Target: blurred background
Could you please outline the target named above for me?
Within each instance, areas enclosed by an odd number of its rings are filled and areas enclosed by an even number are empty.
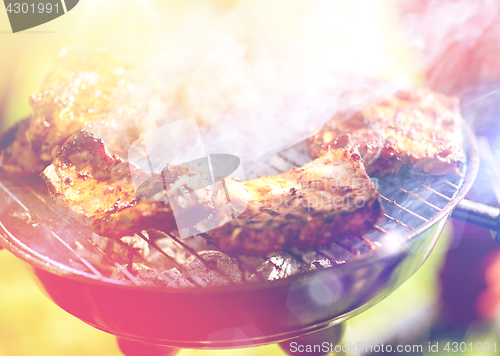
[[[250,13],[249,20],[236,25],[238,36],[286,38],[291,43],[306,36],[313,51],[336,59],[338,67],[380,79],[397,80],[407,86],[429,85],[433,89],[460,96],[462,103],[462,112],[478,135],[486,137],[491,149],[488,166],[500,167],[500,103],[500,4],[494,0],[397,0],[277,1],[273,2],[220,0],[198,2],[173,0],[81,0],[75,9],[60,18],[30,30],[12,34],[6,12],[0,11],[0,132],[30,114],[29,96],[37,92],[40,84],[61,48],[74,45],[106,51],[132,62],[140,61],[146,53],[169,49],[164,35],[174,36],[180,25],[186,33],[206,30],[229,13],[233,21],[242,13]],[[450,222],[430,258],[413,277],[387,299],[363,314],[347,322],[342,343],[362,341],[371,344],[426,344],[430,342],[499,342],[500,318],[500,248],[493,242],[490,231],[459,222]],[[41,293],[26,272],[24,264],[5,251],[0,251],[0,355],[121,355],[114,337],[92,328],[57,307]],[[482,169],[469,198],[498,207],[498,186],[491,185],[491,170]],[[277,345],[243,350],[215,351],[182,350],[181,355],[284,355]],[[321,19],[330,27],[312,27],[306,32],[296,30],[302,16],[315,20],[314,12],[324,8],[334,16]],[[477,353],[466,351],[463,355]]]

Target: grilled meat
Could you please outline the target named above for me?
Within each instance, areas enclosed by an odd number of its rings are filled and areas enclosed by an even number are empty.
[[[202,189],[207,186],[206,179],[198,174],[195,168],[186,166],[168,166],[160,173],[147,173],[107,152],[101,140],[91,133],[82,130],[69,139],[62,147],[53,163],[44,170],[42,176],[49,188],[49,192],[57,204],[72,212],[77,219],[88,225],[99,235],[118,238],[147,229],[155,229],[167,231],[176,229],[176,222],[181,216],[174,216],[168,196],[175,195],[177,191],[193,192],[184,196],[183,208],[176,211],[189,216],[190,221],[202,220],[210,209],[212,196],[209,189]]]
[[[58,204],[72,212],[77,219],[87,224],[99,235],[118,238],[148,229],[171,231],[176,229],[180,216],[174,215],[173,204],[183,204],[182,213],[194,225],[210,215],[218,227],[212,231],[213,237],[223,252],[253,255],[260,255],[290,247],[307,250],[329,242],[340,236],[361,234],[371,229],[383,214],[375,187],[364,171],[358,153],[340,149],[329,153],[310,163],[275,176],[269,176],[243,182],[226,177],[224,187],[214,188],[214,193],[209,187],[209,178],[203,176],[197,168],[184,165],[167,167],[160,173],[147,173],[107,152],[102,142],[93,134],[82,130],[69,139],[62,147],[53,163],[46,168],[42,175],[49,188],[49,192]],[[183,203],[168,198],[181,193],[184,198]],[[227,192],[231,202],[231,210],[227,209]]]
[[[30,117],[17,123],[10,131],[10,134],[15,136],[8,146],[3,148],[0,152],[0,166],[5,172],[11,176],[19,176],[30,175],[41,171],[45,168],[46,164],[38,159],[29,142],[26,136],[26,132],[30,125]]]
[[[337,238],[348,235],[358,236],[372,229],[382,216],[383,212],[374,185],[365,172],[359,155],[353,151],[340,149],[326,153],[321,157],[301,167],[296,168],[275,176],[267,176],[244,182],[226,180],[230,197],[232,203],[242,199],[248,201],[248,207],[240,216],[213,230],[211,234],[223,252],[234,254],[261,255],[286,248],[297,248],[303,250],[309,250],[328,243]]]
[[[38,94],[33,95],[30,99],[30,103],[33,109],[33,113],[29,119],[22,123],[17,132],[16,138],[11,145],[0,153],[0,165],[10,176],[24,176],[39,173],[54,159],[58,149],[70,136],[76,132],[88,121],[103,119],[109,111],[111,93],[117,86],[124,85],[123,79],[125,71],[125,67],[107,55],[76,50],[70,51],[62,50],[53,68],[45,79]]]
[[[390,98],[376,105],[353,114],[345,113],[335,115],[319,133],[308,140],[308,147],[312,157],[317,159],[329,151],[340,148],[357,148],[362,156],[367,173],[371,176],[381,176],[397,173],[403,164],[409,164],[426,173],[435,174],[458,173],[465,156],[463,149],[462,122],[457,98],[447,96],[423,88],[412,91],[400,91]]]

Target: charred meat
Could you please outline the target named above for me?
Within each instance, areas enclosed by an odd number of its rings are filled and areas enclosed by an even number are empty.
[[[246,209],[239,217],[210,232],[222,251],[232,254],[263,255],[269,252],[292,248],[307,250],[327,244],[342,236],[358,236],[372,229],[384,214],[379,201],[379,196],[372,181],[367,176],[357,152],[341,149],[327,153],[319,158],[301,167],[297,167],[276,176],[267,176],[244,182],[227,181],[231,203],[244,199],[249,203]]]
[[[12,144],[0,153],[0,164],[6,173],[12,176],[25,176],[40,173],[55,157],[57,151],[64,142],[87,122],[105,118],[110,108],[110,99],[112,92],[117,86],[124,85],[125,66],[112,58],[104,54],[78,50],[69,51],[63,50],[59,55],[56,63],[43,82],[39,93],[31,96],[30,101],[33,111],[31,117],[23,122],[18,128],[16,137]]]
[[[72,212],[77,219],[87,224],[99,235],[117,238],[133,234],[142,230],[154,229],[164,231],[176,230],[179,216],[174,214],[174,210],[188,217],[193,226],[208,216],[218,227],[210,232],[222,251],[232,254],[261,255],[286,248],[311,249],[330,242],[341,236],[362,234],[370,230],[383,214],[375,187],[364,171],[360,157],[356,152],[341,149],[330,152],[306,165],[275,176],[268,176],[242,182],[232,178],[225,178],[224,188],[211,186],[195,167],[183,166],[168,166],[160,173],[147,173],[107,152],[102,142],[95,135],[82,130],[67,141],[58,154],[56,159],[42,174],[49,188],[49,192],[59,205]],[[179,204],[179,200],[169,198],[183,193],[183,210],[175,209],[172,204]],[[232,209],[226,209],[229,200]]]
[[[421,171],[431,174],[439,174],[458,173],[465,156],[463,149],[462,122],[458,99],[441,94],[423,88],[412,91],[400,91],[390,98],[356,113],[342,113],[335,115],[319,133],[308,140],[308,147],[312,157],[317,158],[332,150],[340,148],[357,148],[363,158],[366,171],[371,176],[381,176],[397,173],[403,164],[408,164]]]
[[[69,139],[58,153],[54,162],[45,169],[42,176],[48,186],[50,195],[55,199],[56,203],[71,212],[75,218],[90,226],[99,235],[117,238],[130,235],[145,229],[154,229],[169,231],[176,229],[176,222],[168,196],[169,192],[174,194],[179,190],[192,193],[186,195],[183,208],[177,210],[189,215],[191,221],[205,217],[212,202],[210,189],[198,189],[207,183],[201,182],[199,173],[187,166],[168,166],[160,173],[148,173],[108,153],[101,140],[91,133],[82,130]]]

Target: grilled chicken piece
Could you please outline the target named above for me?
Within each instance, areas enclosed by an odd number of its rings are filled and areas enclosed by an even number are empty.
[[[286,248],[297,248],[303,250],[309,250],[328,243],[342,236],[358,236],[370,230],[383,217],[383,210],[379,201],[379,196],[372,181],[368,177],[361,163],[361,159],[357,152],[339,149],[327,153],[321,157],[301,167],[293,169],[275,176],[267,176],[243,182],[226,179],[226,183],[232,205],[238,205],[240,200],[248,201],[248,207],[239,217],[212,231],[212,236],[222,251],[232,254],[261,255]]]
[[[446,96],[423,88],[412,91],[400,91],[390,98],[374,106],[365,109],[352,115],[345,113],[336,115],[319,133],[308,140],[309,152],[314,159],[320,157],[329,151],[340,148],[357,148],[363,158],[366,171],[371,176],[381,176],[397,173],[403,164],[407,163],[426,173],[435,174],[459,173],[460,168],[465,159],[463,148],[462,120],[459,110],[458,98]]]
[[[212,207],[212,193],[207,187],[207,177],[200,176],[195,167],[183,166],[168,166],[160,173],[147,173],[107,152],[102,141],[90,132],[82,130],[69,139],[62,147],[53,163],[44,170],[42,176],[49,188],[49,192],[57,204],[72,212],[75,218],[90,226],[99,235],[118,238],[130,235],[145,229],[154,229],[169,231],[176,229],[176,220],[186,216],[192,222],[201,221]],[[184,194],[185,199],[177,201],[183,208],[177,207],[175,218],[168,196],[176,195],[180,192],[192,194]]]
[[[70,51],[61,51],[53,68],[43,82],[39,93],[31,96],[30,101],[33,111],[31,117],[20,125],[13,143],[0,153],[0,164],[7,174],[14,176],[24,176],[39,173],[54,159],[57,151],[62,144],[88,121],[103,119],[110,109],[110,99],[112,91],[116,88],[124,85],[124,79],[125,67],[107,55],[76,50]]]

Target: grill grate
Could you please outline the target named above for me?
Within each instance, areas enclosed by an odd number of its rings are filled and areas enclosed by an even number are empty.
[[[259,257],[238,256],[230,258],[217,251],[217,244],[205,233],[182,241],[173,233],[168,234],[151,231],[140,233],[135,237],[124,241],[102,238],[72,219],[47,197],[43,183],[37,178],[18,179],[12,180],[0,172],[0,201],[4,202],[0,208],[0,224],[6,240],[50,268],[65,272],[114,283],[124,284],[164,286],[195,286],[200,287],[212,284],[223,285],[252,281],[283,278],[296,273],[343,264],[366,253],[383,247],[387,236],[410,238],[416,235],[420,226],[429,221],[451,201],[463,183],[465,175],[433,176],[415,172],[405,167],[397,176],[385,177],[375,181],[382,198],[382,204],[386,212],[385,217],[374,229],[363,236],[343,238],[326,247],[306,252],[288,250]],[[305,144],[301,143],[274,156],[250,174],[250,178],[261,175],[273,175],[310,161]]]

